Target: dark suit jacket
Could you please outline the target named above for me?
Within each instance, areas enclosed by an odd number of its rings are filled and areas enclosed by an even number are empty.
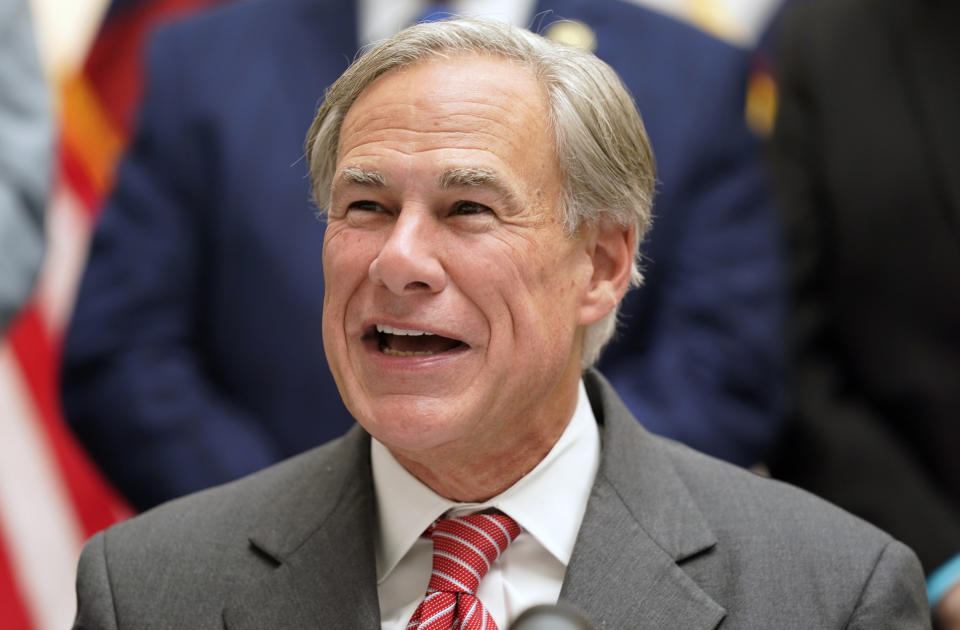
[[[960,4],[944,0],[813,0],[797,4],[797,12],[787,18],[781,73],[781,111],[774,136],[775,164],[788,219],[795,299],[792,329],[795,343],[794,400],[797,412],[785,437],[783,458],[772,467],[776,475],[808,488],[885,529],[915,549],[930,572],[960,550],[960,326]]]
[[[723,629],[904,630],[929,627],[929,613],[919,564],[912,552],[877,529],[801,491],[738,469],[642,430],[603,377],[593,371],[585,376],[591,404],[602,428],[602,460],[559,598],[583,609],[598,629],[707,630],[722,625]],[[78,578],[78,628],[379,628],[374,549],[376,520],[367,435],[357,427],[341,439],[242,480],[170,503],[99,534],[84,547]]]
[[[320,257],[324,225],[313,217],[302,151],[304,136],[325,89],[345,68],[357,49],[354,3],[329,0],[244,0],[160,31],[151,46],[146,97],[135,139],[119,170],[117,184],[98,224],[64,351],[63,402],[71,426],[112,481],[139,508],[246,474],[344,433],[351,423],[325,364],[320,329],[323,292]],[[544,29],[560,16],[580,19],[595,28],[598,55],[616,67],[638,102],[657,153],[660,181],[656,226],[644,249],[648,258],[647,287],[627,298],[623,337],[605,356],[603,367],[647,426],[735,462],[748,465],[766,453],[777,427],[784,354],[779,346],[782,286],[775,226],[753,142],[742,120],[747,54],[677,22],[620,0],[541,0],[534,28]]]

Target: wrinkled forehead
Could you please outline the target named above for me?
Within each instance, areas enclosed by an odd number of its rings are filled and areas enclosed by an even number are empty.
[[[546,92],[529,65],[498,55],[456,52],[452,54],[434,53],[413,63],[392,69],[379,76],[363,89],[347,110],[339,134],[338,155],[343,155],[345,136],[366,130],[397,128],[402,125],[428,132],[467,133],[486,122],[507,125],[513,120],[534,113],[536,126],[542,128],[550,124]]]
[[[520,177],[543,181],[558,174],[553,138],[545,96],[535,77],[524,65],[499,57],[472,55],[451,58],[434,58],[381,75],[360,94],[345,116],[339,137],[337,170],[384,160],[417,157],[432,163],[447,163],[447,167],[490,167],[508,177]]]

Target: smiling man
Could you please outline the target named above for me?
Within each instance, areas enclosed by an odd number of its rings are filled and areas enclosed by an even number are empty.
[[[433,59],[380,77],[365,89],[342,121],[324,245],[324,268],[327,281],[323,335],[335,379],[350,412],[409,471],[441,495],[461,501],[484,501],[509,487],[541,461],[563,431],[576,406],[584,330],[611,312],[627,288],[638,225],[580,226],[572,239],[562,218],[563,178],[557,163],[547,101],[530,69],[497,57],[461,53],[450,59]],[[654,176],[640,121],[632,120],[638,160],[646,168],[634,176],[648,187]]]
[[[359,424],[346,437],[238,482],[168,504],[97,536],[85,547],[78,578],[78,628],[220,627],[241,628],[506,628],[526,607],[562,601],[580,608],[597,628],[928,628],[921,571],[912,552],[880,531],[796,489],[759,478],[644,432],[592,365],[614,331],[617,306],[631,283],[639,284],[638,245],[648,227],[655,179],[653,159],[640,117],[614,72],[594,56],[501,24],[457,19],[409,28],[364,55],[331,87],[306,140],[316,199],[325,210],[323,344],[341,396]]]

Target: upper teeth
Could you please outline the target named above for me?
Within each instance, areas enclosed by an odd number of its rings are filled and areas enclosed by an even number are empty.
[[[412,330],[395,328],[391,326],[381,324],[377,324],[376,329],[378,333],[384,333],[405,336],[410,336],[433,335],[434,333],[418,330]]]

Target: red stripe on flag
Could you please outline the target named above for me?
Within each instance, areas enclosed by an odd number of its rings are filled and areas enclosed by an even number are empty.
[[[44,432],[61,474],[61,478],[69,494],[86,538],[129,515],[131,511],[108,485],[65,425],[59,403],[57,366],[59,348],[47,331],[36,305],[30,304],[20,315],[10,330],[8,338],[38,411]]]
[[[61,175],[72,192],[80,201],[84,211],[90,216],[95,217],[98,213],[104,196],[97,190],[92,181],[80,158],[62,142],[58,154],[59,164]]]
[[[34,630],[19,587],[14,578],[14,572],[9,560],[9,555],[6,548],[6,539],[3,534],[2,527],[2,521],[0,521],[0,619],[4,630]]]

